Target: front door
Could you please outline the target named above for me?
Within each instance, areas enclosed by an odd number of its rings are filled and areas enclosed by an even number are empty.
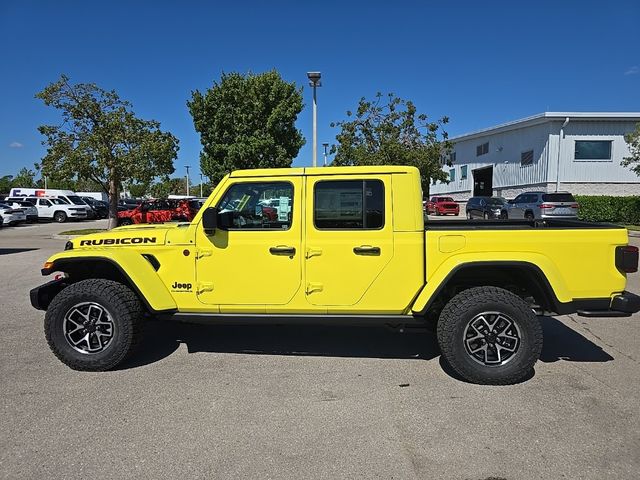
[[[320,306],[347,306],[357,304],[395,254],[391,210],[391,175],[364,176],[337,176],[320,178],[307,177],[306,210],[305,288],[308,302]]]
[[[235,179],[231,181],[218,205],[219,212],[230,217],[232,225],[225,230],[217,229],[213,235],[207,235],[200,224],[196,236],[197,249],[196,270],[198,300],[204,303],[219,305],[221,312],[234,311],[262,312],[265,305],[283,305],[291,300],[301,285],[302,266],[301,262],[302,210],[300,202],[302,197],[302,178],[291,177],[286,180],[261,181],[257,182],[246,179]]]

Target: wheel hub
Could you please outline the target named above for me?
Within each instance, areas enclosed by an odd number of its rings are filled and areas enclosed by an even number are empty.
[[[66,341],[72,348],[81,353],[86,354],[96,354],[101,352],[108,348],[115,333],[115,325],[111,316],[107,310],[102,306],[94,302],[84,302],[75,305],[69,309],[65,315],[63,323],[63,330]]]
[[[468,355],[475,361],[486,366],[500,366],[505,364],[515,356],[521,344],[521,333],[516,323],[506,314],[499,312],[482,312],[471,319],[466,325],[463,336],[465,349]]]

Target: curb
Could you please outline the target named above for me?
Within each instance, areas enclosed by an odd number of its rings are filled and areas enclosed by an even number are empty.
[[[631,237],[640,238],[640,231],[634,231],[628,230],[628,234],[630,238]]]
[[[49,238],[55,239],[62,240],[70,240],[78,237],[83,235],[53,235]]]

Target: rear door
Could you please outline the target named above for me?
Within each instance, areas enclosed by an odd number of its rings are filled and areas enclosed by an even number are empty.
[[[320,306],[350,306],[358,303],[394,255],[394,241],[391,211],[391,175],[363,175],[355,176],[338,175],[327,178],[306,177],[306,244],[305,259],[306,297],[309,303]]]
[[[513,218],[520,219],[524,218],[524,210],[526,198],[526,194],[520,194],[514,199],[508,212],[509,218]]]

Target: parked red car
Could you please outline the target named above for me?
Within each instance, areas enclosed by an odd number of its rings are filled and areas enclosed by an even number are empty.
[[[125,225],[145,223],[160,223],[174,221],[191,221],[199,209],[199,202],[192,200],[147,200],[130,210],[118,211],[118,225]]]
[[[431,197],[430,201],[426,203],[425,210],[427,214],[440,215],[459,215],[459,205],[450,197],[445,197],[435,196]]]

